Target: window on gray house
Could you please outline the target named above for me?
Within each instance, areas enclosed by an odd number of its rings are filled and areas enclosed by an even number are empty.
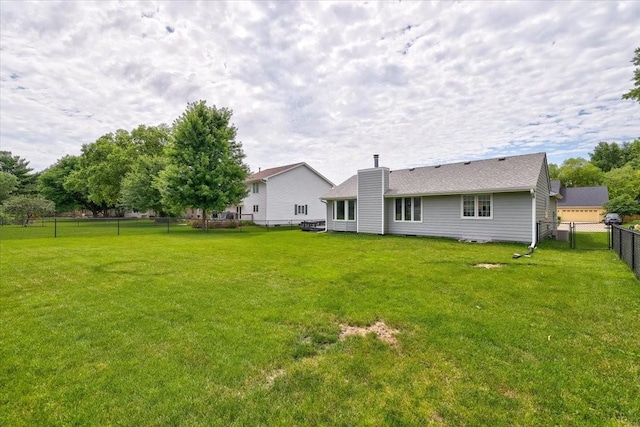
[[[479,218],[492,219],[492,194],[481,194],[479,195],[462,195],[462,218]]]
[[[417,222],[421,221],[421,217],[422,205],[420,197],[409,197],[405,198],[395,198],[395,221],[404,221]]]

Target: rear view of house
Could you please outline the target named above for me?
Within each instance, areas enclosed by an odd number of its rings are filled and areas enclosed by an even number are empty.
[[[557,194],[551,192],[546,153],[533,154],[398,170],[392,170],[378,166],[378,158],[374,156],[374,168],[361,170],[343,183],[327,192],[323,197],[327,204],[327,229],[331,231],[348,231],[362,233],[406,235],[437,236],[468,240],[525,242],[535,246],[538,239],[551,234],[555,231]]]
[[[241,205],[236,207],[236,212],[243,218],[251,217],[256,224],[268,226],[276,226],[284,224],[298,224],[303,221],[323,220],[325,216],[325,205],[319,198],[332,188],[334,184],[307,164],[302,162],[268,169],[251,174],[245,181],[248,190],[248,194]]]

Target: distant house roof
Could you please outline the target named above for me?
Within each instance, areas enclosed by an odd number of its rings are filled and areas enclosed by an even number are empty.
[[[558,200],[558,207],[576,206],[585,207],[600,207],[609,200],[608,189],[606,186],[597,186],[593,187],[564,187],[560,189],[560,193],[564,199]]]
[[[536,187],[542,167],[546,162],[545,152],[515,156],[414,168],[390,171],[389,180],[389,190],[384,194],[388,197],[406,195],[441,195],[486,192],[526,191]],[[340,199],[357,197],[357,174],[331,190],[322,198],[326,199]]]
[[[272,177],[283,173],[292,170],[301,166],[305,166],[313,172],[332,186],[335,185],[329,180],[314,169],[304,162],[296,163],[282,166],[266,169],[249,175],[245,182],[248,183],[262,180],[266,180]]]

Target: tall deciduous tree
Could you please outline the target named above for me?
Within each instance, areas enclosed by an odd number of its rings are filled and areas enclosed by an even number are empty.
[[[130,169],[135,157],[135,150],[129,133],[123,129],[104,135],[94,142],[83,146],[78,169],[72,172],[65,184],[65,188],[82,193],[86,193],[89,201],[99,206],[104,206],[108,208],[116,208],[119,201],[122,179]]]
[[[604,180],[604,184],[607,185],[609,192],[609,196],[611,199],[619,196],[626,195],[640,202],[640,170],[634,170],[629,163],[621,168],[613,169],[605,174]]]
[[[564,187],[582,187],[603,185],[604,179],[604,173],[599,168],[583,158],[570,158],[565,160],[559,169],[558,176]]]
[[[615,142],[610,143],[604,142],[600,142],[594,149],[593,153],[589,153],[591,163],[600,168],[603,172],[607,172],[613,169],[622,167],[625,163],[625,159],[623,156],[623,151],[619,145]]]
[[[634,84],[634,88],[627,93],[622,96],[623,99],[631,99],[635,100],[640,103],[640,47],[635,49],[635,56],[631,61],[636,67],[634,71],[634,79],[633,77]]]
[[[237,130],[230,122],[232,110],[207,106],[205,101],[188,104],[186,111],[174,122],[172,140],[168,150],[168,165],[161,174],[161,190],[164,202],[175,210],[183,210],[189,207],[203,210],[203,222],[209,211],[221,211],[231,205],[239,203],[247,193],[243,180],[247,177],[248,167],[242,162],[245,156],[240,142],[235,140]]]
[[[85,208],[89,209],[90,205],[84,194],[80,191],[65,188],[65,183],[69,176],[75,171],[79,169],[79,164],[80,160],[78,156],[72,156],[68,155],[59,159],[56,163],[45,170],[39,175],[37,187],[40,194],[55,203],[57,212],[73,211],[79,208]]]
[[[165,216],[167,212],[167,208],[162,202],[162,196],[156,182],[161,172],[165,169],[165,157],[159,156],[142,155],[133,166],[131,171],[126,175],[122,183],[120,200],[120,204],[123,208],[143,212],[153,210],[158,216]]]

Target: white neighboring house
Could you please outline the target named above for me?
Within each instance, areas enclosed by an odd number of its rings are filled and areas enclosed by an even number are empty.
[[[240,218],[247,219],[251,213],[254,222],[259,225],[272,226],[287,224],[298,224],[303,221],[324,221],[327,209],[325,204],[320,198],[334,187],[333,183],[304,162],[298,163],[262,170],[252,174],[245,180],[248,190],[248,194],[240,205],[236,206],[235,210]]]

